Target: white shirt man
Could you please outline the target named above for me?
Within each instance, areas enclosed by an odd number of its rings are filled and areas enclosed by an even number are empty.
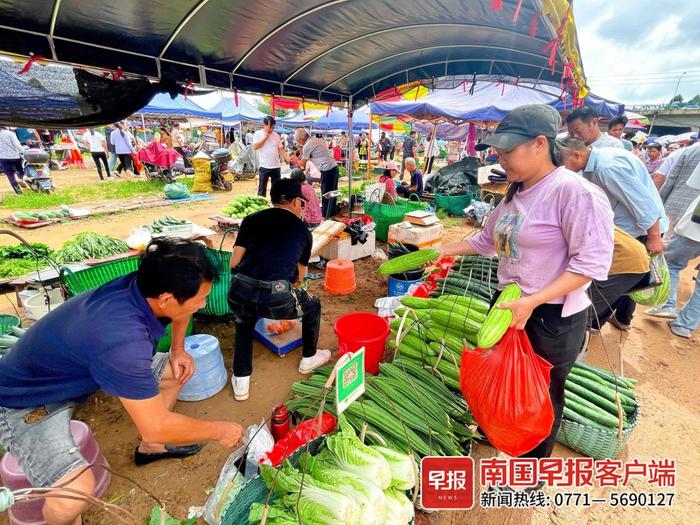
[[[104,136],[102,133],[95,131],[86,131],[83,136],[82,139],[84,143],[88,144],[91,153],[105,152],[105,147],[106,141]]]
[[[263,129],[256,131],[252,138],[253,149],[258,153],[259,165],[258,175],[259,179],[258,186],[258,195],[265,197],[267,190],[267,181],[269,177],[272,184],[281,178],[281,170],[280,155],[289,163],[289,159],[280,136],[277,132],[274,131],[275,119],[270,116],[266,116],[263,121]]]

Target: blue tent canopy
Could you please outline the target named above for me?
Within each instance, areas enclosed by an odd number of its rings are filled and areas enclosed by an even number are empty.
[[[324,116],[318,119],[312,126],[319,129],[347,129],[348,119],[348,111],[345,109],[341,109],[330,112],[328,116]],[[365,107],[353,112],[353,130],[362,130],[369,129],[370,125],[369,107]]]
[[[560,86],[543,83],[536,84],[523,81],[518,82],[514,79],[478,79],[471,95],[470,84],[467,80],[463,85],[450,89],[438,89],[414,101],[404,100],[389,102],[375,102],[370,105],[372,113],[387,115],[408,115],[414,118],[424,120],[444,120],[456,123],[465,121],[482,122],[500,121],[511,109],[528,104],[546,104],[556,108],[560,112],[572,109],[572,101],[567,92],[561,100],[562,90]],[[584,103],[595,108],[601,116],[609,117],[624,114],[624,104],[608,101],[594,95],[590,95],[584,99]]]
[[[221,112],[212,110],[205,110],[196,104],[189,98],[186,100],[181,95],[172,100],[168,94],[157,94],[148,105],[139,110],[137,113],[167,115],[175,115],[214,119],[221,120],[222,116]]]
[[[233,123],[242,121],[247,122],[254,122],[261,123],[266,115],[255,107],[243,97],[239,96],[237,106],[233,97],[222,97],[220,101],[207,111],[220,113],[225,125],[229,125]]]

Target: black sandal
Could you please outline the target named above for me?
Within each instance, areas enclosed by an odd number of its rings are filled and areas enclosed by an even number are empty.
[[[195,445],[181,446],[175,446],[165,445],[166,451],[158,453],[142,453],[136,447],[134,454],[134,461],[137,466],[145,465],[159,460],[166,459],[182,458],[191,456],[197,453],[203,448],[203,444],[193,444]]]

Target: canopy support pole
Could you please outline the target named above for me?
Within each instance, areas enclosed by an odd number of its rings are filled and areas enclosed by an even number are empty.
[[[141,113],[142,127],[144,131],[144,139],[145,141],[146,133],[146,129],[144,116],[143,112]]]
[[[369,179],[369,163],[371,147],[371,139],[373,127],[373,115],[370,108],[369,121],[369,147],[367,153],[367,160],[365,180]]]
[[[349,146],[354,145],[352,120],[353,118],[353,104],[352,95],[350,95],[348,105],[348,118],[347,122],[348,134],[348,146],[347,150],[348,152],[346,160],[346,173],[348,177],[348,217],[352,219],[353,203],[353,195],[352,190],[353,180],[352,176],[353,170],[353,153],[354,147]]]

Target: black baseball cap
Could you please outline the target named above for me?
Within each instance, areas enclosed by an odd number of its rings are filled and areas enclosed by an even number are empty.
[[[284,202],[290,202],[297,197],[306,200],[302,192],[302,186],[301,181],[293,179],[279,179],[272,184],[270,192],[270,197],[273,204],[278,204]]]
[[[553,139],[557,136],[562,124],[560,115],[553,107],[543,104],[532,104],[518,107],[507,114],[495,130],[494,134],[475,146],[480,151],[492,146],[501,149],[509,149],[517,146],[540,135]]]

